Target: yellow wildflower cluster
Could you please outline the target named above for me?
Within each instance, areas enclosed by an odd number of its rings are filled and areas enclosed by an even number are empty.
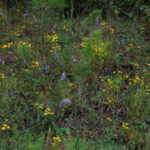
[[[50,52],[53,52],[53,50],[59,50],[60,51],[61,50],[61,46],[60,45],[56,43],[53,47],[52,45],[52,50],[51,48]]]
[[[44,108],[43,104],[41,104],[38,102],[35,103],[35,104],[37,107],[37,109],[44,109]]]
[[[107,22],[103,21],[103,22],[99,24],[102,26],[108,25],[107,24]]]
[[[2,48],[9,48],[15,44],[14,42],[10,42],[2,46]]]
[[[132,65],[136,67],[139,67],[140,65],[136,63],[133,62]]]
[[[139,83],[142,85],[144,85],[144,80],[142,79],[139,78],[141,77],[135,76],[135,78],[131,79],[129,79],[129,85],[133,85]]]
[[[45,116],[50,115],[54,115],[54,111],[53,113],[49,107],[48,107],[44,110],[44,114]]]
[[[119,70],[120,71],[113,71],[113,74],[115,74],[115,77],[113,78],[108,78],[110,77],[106,78],[102,76],[99,76],[100,81],[103,83],[103,88],[101,88],[101,90],[103,93],[108,92],[113,92],[111,91],[118,92],[121,87],[123,82],[122,81],[126,80],[124,79],[129,79],[129,75],[127,74],[123,74],[123,72]],[[109,99],[108,98],[107,103],[111,103],[112,101],[113,100]]]
[[[3,78],[1,79],[5,78],[5,74],[0,74],[0,78]]]
[[[25,72],[28,72],[30,70],[28,69],[24,69]]]
[[[51,40],[51,43],[55,43],[58,42],[58,35],[54,32],[56,31],[53,31],[53,35],[51,35],[47,34],[43,37],[49,40]]]
[[[111,28],[113,29],[108,29],[110,30],[110,34],[114,34],[115,33],[115,29]]]
[[[20,41],[17,46],[20,48],[26,47],[30,48],[31,47],[31,43],[26,42],[22,41]]]
[[[86,44],[86,43],[87,42],[82,42],[81,45],[84,49],[87,45]]]
[[[5,130],[10,128],[10,126],[6,124],[3,124],[1,130]]]
[[[37,61],[32,61],[33,66],[32,64],[31,68],[33,68],[39,67],[39,62]]]
[[[21,30],[14,32],[15,36],[19,37],[23,31],[22,28]]]
[[[133,48],[134,46],[133,42],[132,44],[131,42],[129,45],[130,48]]]
[[[55,144],[58,143],[62,142],[61,137],[53,137],[53,141],[52,146],[53,146],[57,145]]]
[[[73,88],[74,87],[76,86],[71,82],[70,83],[69,81],[68,86]]]
[[[146,91],[146,95],[150,95],[150,89],[147,89]]]
[[[114,12],[114,14],[118,14],[119,13],[118,9],[116,9],[112,12]]]
[[[142,47],[139,45],[136,47],[139,49]]]
[[[150,64],[147,64],[148,67],[150,67]]]
[[[44,110],[44,114],[45,116],[50,115],[54,115],[54,111],[53,113],[49,107],[48,107],[45,109],[43,104],[41,104],[38,102],[35,103],[37,109],[41,109]]]
[[[122,129],[123,128],[127,130],[129,129],[128,124],[129,123],[123,123],[122,125]]]
[[[107,117],[107,119],[109,122],[113,122],[112,121],[111,117]]]
[[[102,62],[104,62],[104,59],[107,58],[109,54],[107,46],[109,46],[105,43],[103,42],[99,45],[92,45],[93,53],[94,54],[96,54],[101,61]]]
[[[113,71],[113,74],[122,74],[123,72],[119,70],[117,71]]]

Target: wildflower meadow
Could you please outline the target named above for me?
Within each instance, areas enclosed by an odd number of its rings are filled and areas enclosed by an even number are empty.
[[[0,150],[150,150],[150,1],[146,0],[117,0],[90,0],[86,1],[82,0],[0,0]]]

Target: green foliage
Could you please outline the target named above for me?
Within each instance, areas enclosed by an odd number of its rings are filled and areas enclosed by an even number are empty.
[[[102,31],[100,30],[94,30],[96,31],[92,32],[91,36],[86,38],[83,38],[83,42],[81,44],[83,48],[82,52],[83,54],[83,59],[84,59],[88,62],[92,64],[102,64],[109,59],[110,59],[110,55],[112,60],[113,59],[111,53],[112,55],[112,53],[111,49],[112,45],[110,41],[103,41],[102,38]]]

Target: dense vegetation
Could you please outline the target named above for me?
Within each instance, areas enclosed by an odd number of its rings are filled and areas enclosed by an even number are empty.
[[[150,2],[146,0],[124,0],[120,1],[110,0],[90,0],[86,1],[72,0],[7,0],[1,0],[0,5],[0,104],[0,150],[104,150],[150,150],[150,47]]]

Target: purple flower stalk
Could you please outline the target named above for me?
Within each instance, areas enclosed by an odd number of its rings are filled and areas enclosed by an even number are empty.
[[[0,57],[0,64],[2,64],[2,59]]]
[[[24,57],[22,57],[24,64],[26,64],[26,61]]]
[[[48,74],[50,67],[51,66],[47,65],[45,71],[46,74]]]
[[[100,23],[99,18],[96,18],[96,29],[98,30],[100,27]]]
[[[14,53],[12,51],[8,51],[8,55],[12,55]]]
[[[33,18],[35,25],[37,22],[35,15],[33,15]]]
[[[41,68],[39,66],[38,72],[41,72]]]
[[[61,104],[70,104],[72,102],[68,99],[64,99],[66,100],[62,100],[58,103]]]
[[[72,55],[72,60],[73,62],[77,62],[76,58],[73,56]]]
[[[62,74],[61,81],[62,79],[62,81],[66,79],[66,75],[64,71]]]
[[[58,60],[58,56],[55,50],[54,52],[55,60],[57,61]]]
[[[24,16],[28,16],[29,14],[29,13],[28,9],[25,9],[25,11]]]

